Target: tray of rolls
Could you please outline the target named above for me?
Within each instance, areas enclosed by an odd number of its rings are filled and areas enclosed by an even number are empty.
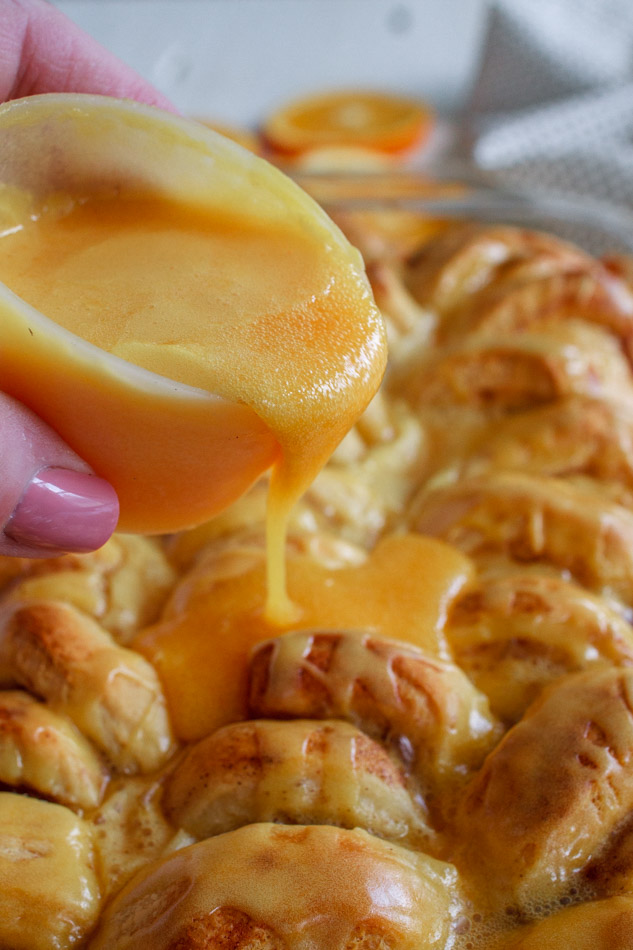
[[[17,950],[142,950],[516,950],[630,948],[633,942],[633,456],[633,246],[624,226],[555,204],[513,199],[463,183],[439,185],[397,175],[386,190],[374,176],[309,175],[306,182],[364,257],[372,291],[386,323],[391,356],[381,389],[293,511],[286,551],[289,595],[300,607],[299,617],[275,628],[265,619],[265,478],[213,522],[161,539],[118,534],[96,553],[39,560],[0,559],[0,888],[9,911],[0,920],[0,946]]]

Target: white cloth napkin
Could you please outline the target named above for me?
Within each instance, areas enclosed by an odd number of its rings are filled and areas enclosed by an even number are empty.
[[[599,199],[613,205],[633,207],[633,0],[491,0],[480,66],[461,126],[464,131],[461,150],[487,178],[502,186]]]

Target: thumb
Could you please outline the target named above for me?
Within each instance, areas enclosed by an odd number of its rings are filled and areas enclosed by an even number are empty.
[[[0,393],[0,555],[31,557],[46,557],[65,552],[86,552],[96,549],[106,542],[116,527],[119,506],[115,491],[109,483],[93,474],[88,466],[43,422],[36,415],[12,398]]]

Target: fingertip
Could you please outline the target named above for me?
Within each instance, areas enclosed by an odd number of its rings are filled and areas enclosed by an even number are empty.
[[[11,397],[0,392],[0,556],[45,557],[64,552],[93,550],[104,544],[116,527],[118,516],[118,499],[114,488],[102,478],[98,477],[82,459],[48,426],[29,409]]]
[[[22,551],[22,556],[33,556],[34,549],[41,556],[49,556],[53,553],[84,553],[95,550],[105,544],[115,530],[119,514],[119,504],[115,490],[107,481],[89,473],[54,467],[49,467],[38,472],[27,485],[13,513],[5,525],[4,532],[10,549],[17,545]]]

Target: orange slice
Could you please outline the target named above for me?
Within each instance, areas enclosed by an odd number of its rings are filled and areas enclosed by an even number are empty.
[[[424,140],[430,132],[433,124],[432,112],[424,103],[398,95],[365,91],[340,91],[303,98],[291,103],[272,114],[263,126],[263,137],[273,148],[285,152],[295,153],[328,146],[349,146],[369,148],[387,152],[400,152],[410,148]]]

